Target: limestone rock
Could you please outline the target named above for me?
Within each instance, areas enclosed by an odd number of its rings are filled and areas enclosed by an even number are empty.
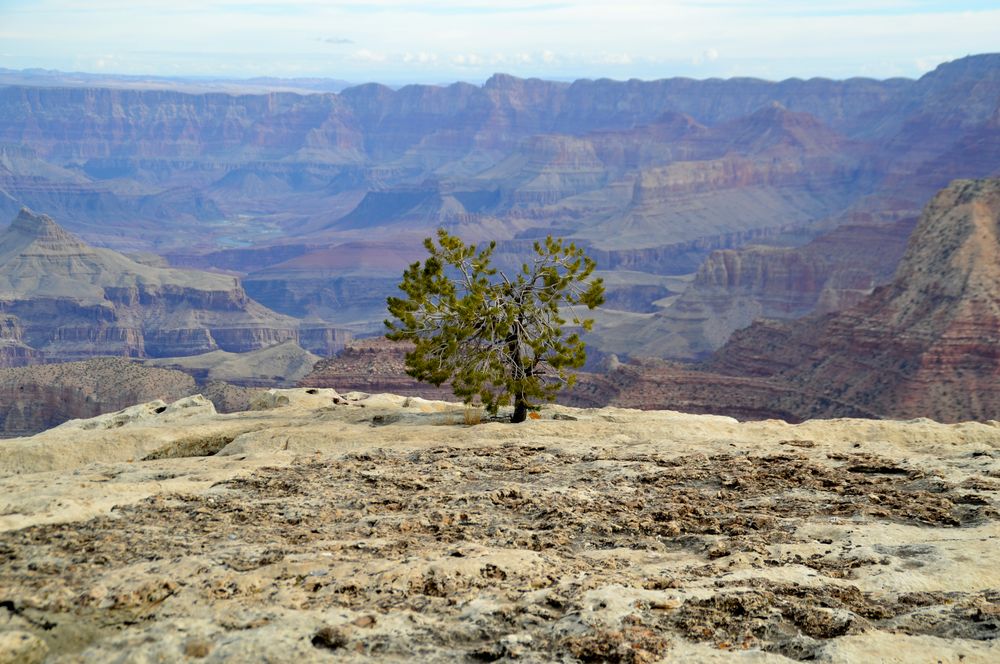
[[[49,650],[44,641],[33,633],[22,631],[0,631],[0,664],[40,664],[46,660]]]
[[[341,394],[305,387],[273,394],[287,398],[285,406],[221,416],[194,398],[187,407],[124,421],[118,428],[76,427],[71,438],[58,438],[59,429],[0,447],[0,588],[0,639],[47,643],[53,661],[248,660],[357,661],[417,659],[431,663],[500,657],[542,661],[583,659],[729,661],[922,659],[986,662],[996,658],[996,538],[1000,536],[1000,423],[859,420],[738,422],[734,418],[612,408],[542,407],[539,419],[517,425],[441,419],[464,408],[394,395]],[[139,441],[163,451],[130,461],[120,453]],[[197,446],[193,437],[233,440],[222,455]],[[41,448],[60,465],[37,464]]]
[[[174,358],[164,358],[145,360],[143,364],[180,370],[193,375],[200,383],[227,382],[235,385],[267,387],[279,385],[294,385],[309,372],[321,358],[298,345],[295,341],[290,340],[258,350],[240,353],[217,350],[198,355]]]

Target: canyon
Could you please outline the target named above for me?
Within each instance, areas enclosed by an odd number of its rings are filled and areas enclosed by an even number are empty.
[[[695,366],[653,360],[617,366],[605,375],[585,376],[581,382],[582,403],[681,409],[690,412],[722,413],[749,418],[776,417],[792,421],[834,417],[932,418],[942,421],[993,420],[1000,410],[1000,179],[957,180],[930,201],[914,231],[892,280],[841,312],[814,313],[796,320],[760,320],[734,333],[720,349]]]
[[[954,177],[988,177],[1000,167],[1000,56],[988,53],[946,63],[917,80],[692,80],[554,82],[497,75],[481,86],[357,86],[334,93],[182,91],[162,86],[32,84],[30,74],[0,80],[0,207],[15,219],[0,235],[0,366],[16,367],[116,355],[187,373],[201,390],[212,384],[220,407],[246,406],[253,387],[294,385],[446,397],[405,377],[402,350],[373,339],[351,344],[352,336],[381,333],[386,303],[405,267],[424,256],[420,241],[439,225],[473,242],[496,241],[496,264],[515,269],[536,239],[551,233],[567,236],[597,260],[608,296],[587,339],[592,361],[566,403],[671,408],[798,421],[812,416],[931,416],[946,420],[994,417],[995,302],[949,286],[954,312],[926,302],[940,287],[915,264],[927,259],[944,271],[950,260],[914,249],[911,237],[932,246],[951,231],[914,232],[922,205]],[[928,317],[895,324],[887,312],[903,303]],[[855,358],[902,340],[896,359]],[[66,410],[67,418],[98,414],[85,405]],[[24,204],[59,215],[33,214]],[[105,410],[124,403],[104,398]]]
[[[852,405],[890,417],[927,417],[947,421],[996,418],[1000,405],[1000,179],[957,181],[937,195],[928,205],[891,282],[857,304],[841,312],[789,322],[755,324],[735,334],[707,364],[714,370],[737,375],[774,377],[796,389],[830,397],[831,406],[816,405],[800,413],[800,417],[830,417],[843,411],[832,403]]]
[[[0,239],[0,663],[134,661],[722,661],[785,662],[935,661],[974,664],[1000,661],[1000,565],[1000,54],[947,62],[919,79],[551,81],[495,75],[482,86],[353,86],[304,79],[291,83],[207,81],[180,90],[171,80],[0,72],[0,214],[14,219]],[[453,400],[449,387],[421,384],[405,374],[406,345],[379,337],[386,303],[405,267],[425,257],[419,241],[439,226],[477,243],[495,240],[497,266],[516,270],[536,239],[564,235],[597,259],[608,297],[587,340],[591,358],[575,384],[518,425]]]
[[[238,279],[224,274],[167,268],[158,257],[129,257],[108,249],[89,246],[59,226],[52,218],[22,208],[11,224],[0,233],[0,310],[3,316],[0,362],[4,366],[75,360],[96,356],[145,357],[167,357],[197,355],[219,350],[237,353],[259,350],[287,342],[297,343],[327,355],[340,348],[348,333],[326,325],[309,324],[272,311],[248,297]]]
[[[175,266],[229,271],[241,277],[248,295],[274,311],[367,334],[378,329],[400,268],[420,253],[420,240],[440,225],[470,241],[498,240],[497,260],[516,265],[535,238],[551,233],[573,239],[616,276],[615,313],[598,320],[597,350],[622,353],[626,345],[659,357],[697,359],[718,348],[731,332],[759,315],[787,317],[848,306],[889,278],[906,226],[931,196],[952,179],[994,175],[1000,162],[999,55],[986,53],[946,63],[917,80],[693,80],[552,82],[497,74],[483,85],[405,86],[358,85],[333,93],[305,94],[283,90],[259,95],[78,84],[61,86],[50,77],[19,76],[0,81],[0,212],[13,216],[22,205],[48,213],[89,242],[131,253],[155,252]],[[850,247],[870,247],[872,242],[885,249],[880,266],[858,268]],[[796,272],[795,261],[810,263],[822,249],[816,242],[842,246],[811,274]],[[696,275],[693,293],[669,305],[677,291],[661,278]],[[751,285],[765,261],[774,277]],[[746,259],[713,251],[741,251],[750,244]]]
[[[881,245],[900,247],[901,229],[913,228],[912,220],[882,228],[866,227],[866,233],[881,233],[893,241],[854,246],[850,253],[858,263],[831,273],[823,252],[839,248],[832,235],[797,250],[763,249],[716,252],[676,304],[713,302],[703,294],[721,282],[739,286],[726,292],[754,295],[753,285],[772,280],[786,285],[770,291],[785,294],[790,281],[800,286],[799,314],[815,309],[824,296],[854,303],[849,307],[811,313],[794,320],[763,319],[735,331],[721,348],[697,363],[684,364],[649,358],[622,362],[612,354],[597,370],[581,373],[577,384],[559,397],[562,403],[585,407],[614,406],[728,415],[742,419],[776,418],[791,421],[836,417],[906,418],[929,417],[940,421],[995,420],[1000,408],[1000,179],[958,180],[937,194],[923,212],[888,283],[867,292],[894,260],[879,262]],[[405,346],[382,340],[349,347],[343,355],[323,361],[299,383],[306,386],[419,394],[420,385],[405,376]],[[690,320],[702,325],[707,318],[695,312]],[[744,261],[749,263],[750,275],[744,280]],[[810,260],[788,260],[805,254]]]

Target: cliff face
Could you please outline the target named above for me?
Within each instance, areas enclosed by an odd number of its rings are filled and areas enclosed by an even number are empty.
[[[1000,410],[1000,180],[956,181],[932,200],[921,218],[893,280],[854,307],[843,312],[777,325],[756,324],[736,335],[709,363],[708,367],[734,375],[767,375],[807,392],[828,396],[844,404],[890,417],[931,417],[946,421],[995,418]],[[841,405],[817,406],[801,416],[827,416],[842,413]]]
[[[551,232],[586,246],[604,269],[675,275],[694,273],[714,249],[734,249],[793,233],[806,238],[863,214],[886,221],[914,215],[945,179],[992,176],[1000,159],[999,55],[981,55],[950,62],[918,80],[694,80],[550,82],[497,75],[482,86],[360,86],[335,94],[236,95],[124,89],[11,86],[0,87],[0,213],[15,214],[22,204],[54,214],[86,240],[129,251],[150,250],[169,255],[174,264],[224,269],[243,274],[252,296],[279,311],[370,329],[379,325],[398,273],[392,254],[420,253],[420,240],[440,225],[470,240],[499,239],[515,263],[531,240]],[[789,255],[752,254],[711,258],[703,270],[732,272],[732,280],[691,294],[709,301],[684,318],[713,317],[653,334],[691,338],[681,357],[707,352],[754,315],[799,314],[813,301],[820,312],[847,306],[885,274],[854,273]],[[192,325],[177,323],[168,336],[142,338],[154,353],[240,344],[223,334],[209,340]],[[638,283],[616,303],[634,312],[655,312],[664,291],[647,288],[648,301],[640,301]],[[135,332],[94,332],[94,343],[114,345]],[[87,323],[69,323],[64,342],[90,334]],[[894,255],[896,239],[872,233],[882,252]],[[252,346],[283,339],[259,330]],[[100,310],[91,310],[81,320],[105,320]],[[365,261],[381,253],[386,262],[376,267]],[[118,298],[142,298],[127,288]]]
[[[738,332],[700,367],[653,361],[615,363],[604,374],[582,374],[577,387],[561,396],[561,402],[588,407],[606,404],[645,409],[670,408],[748,418],[780,418],[795,422],[814,417],[931,417],[946,422],[995,419],[1000,412],[1000,180],[957,181],[940,193],[924,210],[890,284],[877,287],[846,311],[813,315],[798,320],[762,320]],[[859,265],[874,266],[876,255],[865,255],[866,230],[857,237],[843,229],[840,240],[855,243],[857,266],[841,266],[840,276],[823,275],[823,255],[841,256],[836,237],[826,237],[809,246],[808,260],[777,261],[784,251],[759,250],[758,269],[745,281],[745,263],[737,255],[717,252],[716,269],[699,274],[700,286],[785,283],[785,277],[777,269],[792,265],[798,272],[795,279],[798,284],[804,275],[815,275],[814,287],[809,290],[814,301],[855,278],[872,278],[858,272]],[[366,391],[401,390],[405,382],[402,349],[372,344],[381,351],[365,365],[337,358],[317,366],[315,372],[302,383],[316,386],[348,385]],[[787,311],[789,299],[759,300]],[[880,231],[896,235],[907,221]],[[782,289],[768,288],[765,292],[780,295]],[[872,243],[867,254],[884,243]]]
[[[36,360],[61,361],[103,355],[168,357],[198,354],[216,350],[245,352],[299,339],[299,322],[271,311],[249,298],[236,278],[212,273],[177,270],[142,264],[110,250],[90,247],[58,226],[51,218],[24,210],[0,236],[0,307],[10,324],[4,326],[4,360],[8,365],[29,363]],[[315,328],[303,336],[308,346],[327,354],[338,348],[345,335],[326,328],[328,335]]]
[[[331,248],[312,251],[248,275],[244,282],[249,293],[258,301],[285,314],[318,318],[344,325],[367,321],[380,325],[385,316],[386,296],[396,292],[401,274],[408,265],[426,257],[426,250],[414,243],[384,242],[349,242]]]
[[[333,388],[342,392],[357,391],[371,393],[391,393],[406,396],[417,396],[429,399],[454,400],[454,396],[450,388],[444,386],[437,388],[409,377],[405,372],[405,355],[410,348],[408,344],[390,341],[384,338],[371,338],[352,341],[334,357],[322,360],[315,365],[312,371],[299,381],[299,386],[314,388]]]
[[[957,181],[936,196],[923,213],[889,284],[877,287],[844,311],[812,315],[796,320],[762,320],[734,333],[726,344],[701,365],[685,365],[645,359],[624,364],[612,360],[604,373],[582,373],[577,386],[559,396],[562,403],[590,407],[608,405],[648,409],[670,408],[689,412],[723,414],[746,419],[779,418],[794,422],[817,417],[928,417],[947,422],[996,419],[1000,409],[1000,180]],[[897,245],[911,221],[875,229],[867,226],[839,231],[798,250],[759,249],[746,253],[716,252],[694,286],[677,300],[717,285],[725,295],[738,286],[756,301],[756,316],[765,305],[787,313],[792,305],[807,309],[834,292],[841,300],[857,298],[895,260],[878,249],[888,243],[874,240],[872,233],[892,236]],[[344,355],[319,363],[301,385],[419,394],[430,389],[405,377],[404,348],[379,339],[348,350]],[[811,282],[803,301],[789,297],[780,286]],[[853,247],[854,264],[823,262],[844,253],[841,242]],[[732,297],[720,299],[732,311]],[[643,349],[638,340],[630,349]]]
[[[915,225],[915,218],[889,224],[845,225],[800,247],[770,247],[757,245],[744,248],[713,251],[700,266],[690,287],[645,326],[645,336],[652,341],[635,346],[631,354],[689,359],[702,357],[722,346],[734,332],[761,318],[792,319],[810,314],[838,311],[859,303],[878,286],[890,280],[905,249],[908,237]]]
[[[20,322],[15,315],[0,316],[0,367],[12,367],[35,363],[41,361],[41,353],[24,343],[24,334]]]
[[[657,217],[685,208],[685,196],[728,190],[720,200],[704,199],[722,227],[691,231],[692,211],[645,242],[654,247],[684,231],[684,241],[782,223],[805,223],[837,212],[879,189],[887,176],[896,188],[933,162],[939,172],[947,161],[950,177],[978,175],[993,162],[956,161],[955,148],[994,135],[983,130],[995,111],[998,57],[986,54],[950,63],[919,80],[790,80],[777,83],[755,80],[578,81],[570,84],[496,76],[484,85],[407,86],[396,91],[373,83],[334,94],[235,95],[144,90],[10,86],[0,89],[0,143],[15,152],[0,180],[10,214],[22,203],[73,220],[74,229],[100,235],[103,226],[130,221],[116,247],[132,243],[178,251],[219,249],[240,226],[231,222],[242,214],[269,219],[278,235],[293,234],[303,223],[315,228],[372,228],[410,216],[409,223],[495,216],[509,229],[527,215],[541,227],[562,226],[600,244],[609,234],[581,229],[581,215],[617,222],[649,218],[652,231]],[[399,209],[415,187],[427,195],[423,204]],[[905,194],[928,196],[935,183],[917,182]],[[335,222],[354,213],[342,227]]]
[[[0,436],[7,437],[33,434],[72,419],[88,418],[155,399],[172,401],[196,392],[195,380],[182,372],[142,367],[124,359],[102,358],[87,361],[38,366],[0,369]]]

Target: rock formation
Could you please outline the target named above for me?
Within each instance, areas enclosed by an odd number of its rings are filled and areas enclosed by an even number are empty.
[[[33,434],[72,419],[89,418],[155,399],[170,401],[193,394],[197,389],[194,379],[184,373],[162,369],[143,367],[122,358],[102,358],[89,361],[0,369],[0,438]]]
[[[172,264],[231,270],[244,277],[251,296],[277,311],[371,332],[384,318],[382,303],[395,287],[392,270],[437,225],[473,241],[499,240],[498,259],[516,264],[534,239],[553,232],[585,245],[603,269],[627,272],[636,287],[618,301],[632,313],[655,313],[664,290],[637,288],[654,276],[693,274],[712,251],[809,239],[865,216],[881,224],[914,215],[948,179],[994,176],[1000,156],[999,55],[989,53],[949,62],[917,80],[692,80],[551,82],[497,75],[482,86],[359,86],[334,94],[243,94],[71,86],[19,84],[0,87],[0,214],[28,205],[55,215],[87,241],[129,252],[150,251],[170,255]],[[645,332],[677,340],[647,348],[662,355],[691,356],[718,346],[727,332],[754,315],[775,315],[777,310],[740,291],[748,285],[743,277],[713,294],[689,316],[658,318],[664,329]],[[859,274],[821,294],[820,308],[850,304],[865,276]],[[808,285],[787,297],[804,305],[813,297]],[[887,256],[897,240],[882,236]],[[779,257],[747,256],[773,264]],[[789,278],[802,272],[787,264]]]
[[[858,305],[840,313],[783,324],[755,325],[739,333],[708,363],[710,368],[729,374],[775,376],[790,386],[890,417],[931,417],[945,421],[995,418],[1000,411],[1000,180],[956,181],[936,196],[925,210],[892,282],[876,291]],[[828,416],[838,414],[838,408],[817,406],[801,416]]]
[[[854,305],[892,278],[916,221],[915,217],[888,224],[853,224],[841,226],[800,247],[777,247],[753,245],[740,249],[716,250],[708,256],[699,268],[690,286],[664,309],[658,309],[652,319],[618,337],[606,332],[602,350],[639,357],[702,358],[721,347],[734,332],[761,318],[790,319],[810,314],[838,311]]]
[[[729,418],[615,409],[544,408],[537,421],[466,425],[462,405],[391,395],[346,394],[313,388],[264,392],[248,412],[221,416],[201,397],[145,404],[90,420],[71,422],[36,437],[0,442],[0,659],[70,661],[422,661],[661,661],[997,661],[997,542],[1000,537],[1000,428],[994,423],[875,422],[868,420],[739,423]]]
[[[14,367],[41,362],[42,354],[25,343],[23,338],[24,334],[19,320],[14,316],[7,315],[0,317],[0,367]]]
[[[616,364],[605,372],[583,373],[577,386],[559,396],[560,403],[593,407],[607,404],[648,409],[675,408],[688,412],[724,414],[747,419],[780,418],[795,422],[814,417],[929,417],[950,422],[971,419],[995,419],[1000,411],[1000,180],[957,181],[939,194],[925,210],[890,283],[877,288],[853,306],[837,313],[815,314],[793,321],[763,320],[736,332],[724,347],[697,366],[645,359]],[[824,298],[855,299],[884,271],[878,246],[891,245],[884,237],[899,238],[908,221],[892,227],[845,229],[797,250],[758,249],[735,253],[718,251],[692,287],[678,298],[668,312],[708,291],[712,280],[742,281],[744,260],[754,267],[741,288],[758,312],[764,303],[777,308],[796,303],[780,285],[790,281],[780,270],[789,264],[815,280],[796,279],[798,284],[811,283],[802,311]],[[403,351],[383,341],[368,342],[379,354],[352,353],[322,362],[302,384],[419,393],[420,386],[405,377]],[[635,325],[624,324],[621,339],[632,339],[631,350],[642,349],[644,319]],[[849,240],[855,247],[853,265],[841,258],[829,263],[828,255],[844,256],[830,245]],[[883,239],[866,247],[861,240],[874,234]],[[703,326],[708,317],[691,318]],[[732,299],[717,300],[731,307]]]
[[[351,242],[325,249],[312,251],[252,273],[244,281],[246,289],[256,300],[289,314],[334,321],[343,326],[365,322],[365,327],[380,327],[384,318],[387,295],[395,292],[404,269],[410,264],[426,257],[426,250],[416,244],[406,245],[387,242]]]
[[[311,371],[299,381],[299,386],[314,388],[335,388],[341,391],[353,390],[372,393],[389,392],[394,394],[447,400],[454,398],[451,389],[446,386],[438,387],[420,382],[408,376],[405,371],[405,354],[411,347],[407,342],[393,342],[383,337],[352,340],[344,349],[333,357],[319,361]]]
[[[923,214],[891,282],[844,311],[807,317],[793,321],[763,320],[736,332],[725,345],[698,367],[644,361],[618,367],[606,376],[586,376],[578,390],[577,403],[657,408],[674,407],[697,412],[723,413],[743,417],[779,417],[796,422],[813,417],[855,416],[908,418],[927,417],[950,422],[971,419],[995,419],[1000,411],[1000,180],[957,181],[935,197]]]
[[[237,353],[218,350],[192,356],[143,360],[143,364],[184,371],[201,383],[222,382],[240,386],[285,387],[293,385],[311,371],[322,358],[305,350],[292,340],[259,350]]]
[[[24,364],[43,358],[47,361],[63,361],[103,355],[135,357],[163,357],[191,355],[217,350],[243,352],[265,348],[288,341],[299,341],[326,355],[338,348],[347,335],[324,326],[317,330],[265,308],[247,296],[237,278],[213,273],[177,270],[140,263],[112,250],[90,247],[57,225],[51,218],[22,209],[11,225],[0,234],[0,310],[5,315],[0,356],[5,365]]]

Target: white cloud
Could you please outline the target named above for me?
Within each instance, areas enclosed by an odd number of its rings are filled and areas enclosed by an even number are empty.
[[[485,63],[485,61],[483,57],[475,53],[468,53],[466,54],[456,54],[451,56],[450,61],[453,65],[460,67],[478,67]]]
[[[714,48],[704,49],[701,53],[691,58],[691,63],[696,66],[699,66],[707,63],[710,64],[718,60],[719,56],[718,50]]]
[[[414,63],[423,65],[436,63],[440,60],[437,54],[424,52],[414,53],[407,52],[402,57],[402,62],[409,64]]]
[[[373,63],[384,63],[388,61],[388,56],[384,53],[379,52],[366,49],[361,49],[354,52],[351,57],[358,62]]]
[[[608,53],[602,54],[593,60],[596,64],[619,65],[629,65],[633,63],[634,59],[632,55],[626,52],[620,53]]]
[[[921,74],[931,71],[943,62],[949,61],[955,59],[957,56],[949,55],[938,55],[934,56],[925,56],[916,58],[914,64],[917,71]]]
[[[917,75],[947,58],[928,55],[928,45],[937,53],[971,53],[995,51],[1000,27],[1000,9],[967,11],[987,4],[953,0],[942,12],[927,0],[715,0],[622,0],[616,3],[593,0],[370,0],[363,2],[330,2],[326,0],[96,0],[34,0],[15,5],[0,0],[3,49],[0,66],[96,67],[127,73],[242,71],[249,75],[264,69],[277,76],[283,70],[342,78],[349,76],[393,82],[416,78],[438,82],[452,75],[484,78],[499,68],[517,75],[550,77],[599,76],[630,77],[753,75],[777,78],[790,76]],[[94,57],[77,61],[74,54],[118,53],[118,60]]]

